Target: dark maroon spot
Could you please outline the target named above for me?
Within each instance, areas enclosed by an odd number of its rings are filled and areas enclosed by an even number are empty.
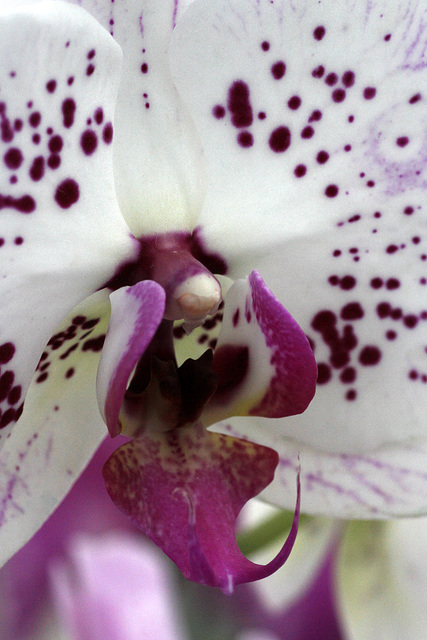
[[[104,117],[104,113],[102,107],[98,107],[100,108],[97,108],[94,114],[95,123],[99,125],[102,124]]]
[[[392,330],[388,330],[385,335],[388,340],[395,340],[397,336],[397,335],[396,331]]]
[[[356,377],[356,370],[352,367],[347,367],[341,372],[340,376],[340,380],[345,384],[353,383],[355,381]]]
[[[70,87],[72,85],[74,81],[74,77],[72,76],[68,78],[67,83]]]
[[[331,369],[329,365],[325,363],[321,362],[322,363],[318,363],[318,369],[317,384],[326,384],[331,378]]]
[[[73,126],[76,108],[76,103],[72,98],[68,98],[63,101],[62,105],[63,123],[64,127],[69,128]]]
[[[243,381],[247,374],[249,362],[249,350],[247,346],[227,345],[222,345],[215,351],[211,369],[218,375],[218,385],[214,396],[215,400],[226,401],[229,395],[234,392]]]
[[[383,285],[383,281],[381,278],[377,277],[371,279],[370,284],[373,289],[378,289],[382,287]]]
[[[56,89],[57,84],[56,80],[51,79],[53,80],[48,81],[46,85],[46,88],[49,93],[54,93],[54,92]]]
[[[82,330],[86,330],[94,328],[99,322],[100,320],[99,318],[95,318],[83,322],[82,326]]]
[[[422,99],[422,97],[420,93],[418,93],[414,95],[409,99],[409,104],[411,104],[411,105],[416,103]]]
[[[51,153],[58,153],[62,150],[63,146],[63,140],[61,136],[57,135],[55,135],[49,140],[48,147]]]
[[[286,64],[282,61],[277,61],[277,62],[273,64],[271,68],[271,72],[273,76],[276,80],[279,80],[283,78],[285,74],[286,70]]]
[[[373,87],[366,87],[363,92],[363,95],[366,100],[370,100],[374,98],[376,94],[376,89]]]
[[[398,279],[394,278],[389,278],[386,282],[386,288],[389,290],[394,290],[400,287],[400,282]]]
[[[356,280],[353,276],[347,275],[342,278],[339,285],[341,289],[346,290],[350,290],[354,288],[356,284]]]
[[[395,308],[394,310],[393,308],[390,314],[390,315],[393,320],[399,320],[402,318],[403,314],[402,310],[399,308]]]
[[[252,146],[254,142],[253,136],[250,132],[246,131],[245,131],[238,133],[237,140],[239,145],[244,148],[248,148]]]
[[[337,103],[340,103],[344,101],[346,97],[346,93],[344,89],[340,88],[333,90],[332,97],[333,101]]]
[[[48,372],[43,372],[37,377],[36,382],[37,383],[42,383],[47,379],[49,375]]]
[[[294,170],[294,175],[298,178],[304,177],[305,176],[307,172],[307,168],[305,165],[301,164],[299,165],[297,165]]]
[[[93,59],[96,53],[95,49],[91,49],[88,53],[87,55],[87,59],[91,60],[92,59]]]
[[[66,179],[58,185],[55,194],[55,200],[60,207],[64,209],[68,209],[79,200],[79,188],[78,184],[75,180],[71,179]]]
[[[364,366],[372,366],[378,364],[381,359],[381,351],[376,346],[368,345],[361,350],[359,355],[359,359],[360,363]]]
[[[262,50],[266,52],[267,51],[270,49],[270,43],[267,41],[263,41],[261,44],[261,46]]]
[[[20,400],[21,396],[22,390],[20,385],[16,385],[18,386],[13,387],[10,392],[8,396],[8,401],[11,405],[15,404]]]
[[[74,368],[69,368],[66,372],[65,377],[68,379],[72,377],[73,376],[75,372]]]
[[[313,32],[313,37],[318,41],[322,40],[326,32],[326,30],[324,26],[319,26],[315,28]]]
[[[340,316],[344,320],[356,320],[360,319],[364,316],[364,312],[362,306],[357,302],[352,302],[347,304],[342,308]]]
[[[266,117],[266,113],[264,112],[259,112],[258,115],[259,120],[264,120]]]
[[[342,81],[343,85],[347,88],[349,88],[353,86],[355,82],[355,75],[353,71],[349,70],[344,73],[342,77]]]
[[[213,116],[217,119],[220,119],[224,117],[226,112],[224,107],[220,105],[217,105],[213,107],[212,112]]]
[[[103,131],[103,140],[106,144],[110,144],[112,142],[113,136],[113,128],[112,123],[107,123],[104,128]]]
[[[38,127],[41,121],[41,115],[39,112],[35,112],[31,114],[29,118],[29,124],[34,128]]]
[[[376,309],[378,317],[381,319],[385,319],[391,315],[391,305],[386,302],[382,302],[378,304]]]
[[[41,140],[41,138],[39,134],[35,134],[32,136],[32,140],[34,144],[39,144]]]
[[[92,130],[87,130],[83,132],[80,140],[80,144],[83,151],[86,155],[92,155],[95,151],[97,147],[98,141],[96,133]]]
[[[75,325],[79,325],[82,324],[86,321],[86,317],[81,315],[77,316],[76,316],[72,319],[72,323]]]
[[[148,72],[148,65],[147,63],[143,63],[141,66],[141,71],[144,75],[145,74]]]
[[[341,256],[342,253],[341,250],[336,249],[337,250],[334,250],[332,255],[334,256],[332,257],[337,257]]]
[[[15,238],[14,243],[15,245],[19,246],[23,244],[24,240],[24,238],[20,236],[19,236]]]
[[[323,150],[319,152],[316,159],[319,164],[324,164],[328,161],[329,157],[329,154],[325,151]]]
[[[326,310],[322,310],[315,315],[313,319],[311,324],[312,328],[322,333],[323,333],[336,325],[337,319],[336,315],[332,311]]]
[[[325,190],[325,195],[330,198],[333,198],[337,196],[339,192],[339,189],[337,185],[330,184],[332,185],[328,185]]]
[[[408,315],[403,318],[403,323],[407,328],[411,329],[415,328],[418,323],[418,318],[414,315]]]
[[[6,342],[8,343],[3,343],[0,347],[0,364],[6,364],[11,361],[15,353],[15,346],[10,342]]]
[[[409,143],[409,139],[407,136],[404,136],[397,138],[396,141],[397,146],[404,147]]]
[[[388,35],[387,33],[384,37],[384,41],[388,42],[389,40],[390,42],[391,36],[390,32]]]
[[[86,70],[86,74],[87,76],[91,76],[94,72],[95,70],[95,66],[92,64],[91,64],[87,66]]]
[[[416,236],[412,238],[413,245],[414,244],[419,244],[421,242],[421,238],[418,236]]]
[[[309,126],[306,126],[301,132],[301,138],[305,139],[309,139],[313,137],[314,133],[314,131],[313,127]]]
[[[14,130],[17,132],[21,131],[23,127],[23,121],[20,119],[16,119],[14,122]]]
[[[308,120],[308,122],[316,122],[321,120],[322,116],[322,112],[319,110],[314,110],[310,116]]]
[[[50,169],[54,170],[58,168],[59,167],[61,163],[61,159],[59,155],[57,154],[53,154],[48,157],[47,163]]]
[[[232,320],[232,322],[234,327],[237,327],[239,323],[240,315],[240,310],[238,307],[233,315]]]
[[[334,86],[338,81],[338,76],[336,73],[332,72],[327,75],[325,79],[325,83],[329,86]]]
[[[0,376],[0,402],[5,400],[12,388],[14,380],[14,373],[11,371],[7,371]]]
[[[316,78],[322,78],[325,72],[325,69],[323,65],[319,65],[319,66],[315,68],[312,72],[312,76]]]
[[[96,338],[93,338],[88,340],[83,343],[82,350],[84,351],[88,351],[100,352],[102,349],[105,339],[105,335],[101,335]]]
[[[36,208],[36,203],[34,199],[29,195],[22,196],[21,198],[15,198],[11,196],[4,196],[0,194],[0,209],[7,208],[12,208],[20,212],[25,214],[32,213]]]
[[[357,397],[357,393],[356,390],[352,389],[346,393],[346,400],[350,401],[354,401]]]
[[[22,153],[20,149],[14,147],[9,149],[4,156],[4,162],[9,169],[13,170],[17,170],[21,165],[23,161],[23,157]]]
[[[415,370],[413,369],[409,371],[408,375],[409,379],[413,380],[417,380],[419,376],[418,372]]]
[[[231,86],[228,93],[228,108],[232,115],[231,120],[233,125],[238,128],[247,127],[252,124],[253,120],[252,108],[250,102],[250,94],[248,85],[242,81],[236,81]]]
[[[350,152],[352,148],[353,147],[349,144],[345,145],[344,148],[345,152]]]
[[[295,95],[290,98],[287,104],[288,104],[288,107],[293,110],[297,110],[301,105],[301,101],[302,102],[300,97]]]
[[[277,153],[281,153],[286,151],[289,147],[291,143],[291,133],[289,129],[285,126],[281,126],[272,131],[269,140],[269,145],[272,150]]]
[[[398,246],[393,244],[392,244],[386,248],[386,253],[391,254],[392,254],[398,251]]]

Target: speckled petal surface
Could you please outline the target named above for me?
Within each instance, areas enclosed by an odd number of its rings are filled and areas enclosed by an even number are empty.
[[[190,0],[130,0],[114,3],[109,0],[73,0],[89,12],[108,30],[123,49],[123,75],[119,93],[115,123],[115,148],[114,163],[117,194],[122,212],[135,236],[179,230],[191,230],[197,220],[202,205],[205,189],[204,159],[201,144],[193,123],[173,84],[169,68],[167,54],[171,33]]]
[[[97,381],[97,393],[99,406],[112,438],[120,432],[119,418],[120,410],[130,376],[137,362],[146,349],[154,335],[162,319],[165,306],[165,294],[163,289],[156,283],[152,281],[142,281],[131,287],[124,287],[110,295],[111,307],[111,316],[98,370]]]
[[[20,414],[22,401],[43,349],[58,324],[75,305],[103,285],[124,258],[134,255],[134,246],[115,199],[112,166],[112,123],[121,62],[120,49],[89,15],[80,9],[63,3],[45,2],[0,15],[0,56],[2,61],[0,75],[0,262],[1,266],[0,361],[0,436],[3,440]]]
[[[95,382],[100,353],[105,338],[110,308],[108,291],[104,290],[93,295],[76,308],[58,329],[44,351],[28,393],[23,414],[8,438],[0,454],[0,563],[2,564],[32,536],[62,500],[90,459],[107,432],[99,413]]]
[[[194,3],[176,30],[172,51],[174,75],[196,118],[208,159],[210,187],[202,218],[202,230],[213,249],[222,247],[232,277],[255,267],[310,338],[320,370],[316,396],[305,414],[276,424],[276,446],[286,458],[288,438],[320,451],[357,455],[385,446],[402,446],[402,454],[419,445],[422,459],[426,439],[427,343],[425,219],[427,172],[426,47],[427,11],[423,2],[308,2],[241,2],[221,0],[214,4]],[[188,80],[192,74],[199,74],[198,100]],[[252,136],[254,144],[245,146],[239,138],[245,131]],[[208,45],[205,28],[215,33]],[[213,50],[221,52],[212,63]],[[337,473],[347,473],[339,463]],[[425,509],[424,497],[418,507]],[[239,244],[234,240],[238,228]]]
[[[136,438],[119,449],[105,464],[103,473],[107,489],[115,504],[175,562],[186,577],[200,583],[219,587],[228,593],[232,592],[234,585],[260,579],[276,571],[286,560],[292,548],[297,532],[299,509],[299,485],[297,493],[297,506],[291,531],[279,554],[265,566],[254,564],[242,555],[236,543],[234,527],[238,513],[246,502],[257,494],[272,480],[278,457],[272,450],[226,436],[210,433],[197,424],[187,428],[176,429],[165,434],[153,434]],[[291,493],[295,497],[295,487]]]
[[[254,271],[246,279],[235,282],[226,295],[222,323],[214,353],[213,369],[219,376],[218,389],[208,404],[202,417],[204,424],[210,424],[231,415],[245,415],[271,417],[284,417],[304,411],[313,397],[317,372],[316,364],[308,341],[300,327],[270,291],[258,273]]]

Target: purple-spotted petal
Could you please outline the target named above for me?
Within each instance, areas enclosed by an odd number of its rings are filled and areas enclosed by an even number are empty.
[[[111,131],[121,60],[120,49],[98,24],[83,10],[63,3],[46,2],[0,14],[0,165],[0,258],[1,262],[0,365],[0,436],[3,440],[20,413],[20,407],[35,368],[45,345],[65,315],[79,302],[102,286],[123,259],[134,256],[134,242],[122,218],[115,198],[112,165]]]
[[[191,4],[174,31],[170,55],[173,77],[194,118],[203,143],[210,185],[199,222],[212,248],[223,251],[232,264],[243,251],[313,233],[329,234],[338,222],[345,223],[356,215],[363,219],[364,234],[369,235],[376,222],[374,212],[387,213],[387,201],[392,197],[399,203],[398,226],[404,223],[403,209],[410,205],[416,210],[426,183],[426,129],[425,4],[420,0],[376,3],[328,0],[272,3],[268,0],[217,0],[207,3],[199,0]]]
[[[425,278],[426,249],[424,212],[426,205],[427,164],[425,151],[427,130],[425,45],[426,15],[423,1],[391,3],[311,2],[272,4],[268,2],[228,3],[193,4],[176,31],[172,62],[179,87],[192,106],[207,154],[212,186],[201,220],[205,235],[213,249],[221,247],[228,261],[230,277],[256,267],[312,340],[319,369],[317,395],[305,414],[277,425],[276,445],[285,458],[288,452],[286,437],[321,451],[356,455],[388,445],[405,449],[412,438],[425,445],[425,415],[427,386]],[[251,113],[254,145],[243,149],[235,140]],[[285,136],[269,138],[275,127],[289,127],[289,146],[285,149]],[[200,99],[196,103],[188,77],[197,72]],[[213,64],[205,29],[212,29],[212,46],[220,53]],[[338,477],[329,479],[341,486],[341,466]],[[239,229],[239,243],[235,242],[237,224],[244,220]],[[424,496],[417,507],[425,509]],[[193,19],[202,27],[193,30]],[[408,502],[408,513],[417,508]],[[218,204],[217,217],[212,208]]]
[[[59,328],[46,347],[27,395],[23,415],[7,439],[0,454],[0,565],[27,542],[58,505],[79,476],[101,441],[105,436],[105,426],[99,414],[96,392],[96,376],[100,353],[106,333],[110,307],[107,290],[95,294],[78,306]]]
[[[98,370],[97,383],[97,390],[99,407],[112,437],[116,436],[121,430],[119,416],[124,396],[130,376],[137,362],[141,357],[152,339],[162,319],[165,306],[165,294],[163,289],[156,283],[152,281],[142,281],[131,287],[124,287],[111,294],[111,317],[105,342]]]
[[[211,423],[232,415],[246,415],[270,417],[282,417],[304,412],[314,395],[317,368],[309,342],[300,327],[267,287],[259,274],[254,270],[246,280],[238,280],[228,291],[225,301],[223,321],[214,353],[213,369],[218,375],[218,388],[208,405],[202,419],[206,423]]]
[[[73,0],[93,15],[113,36],[123,49],[123,74],[119,94],[115,122],[115,174],[117,194],[122,212],[134,235],[138,236],[176,230],[191,230],[197,221],[205,191],[204,160],[200,141],[192,121],[172,82],[167,55],[169,41],[176,22],[190,1],[162,0],[131,0],[113,3],[94,0]]]
[[[290,534],[278,556],[265,566],[254,564],[242,555],[235,540],[234,525],[238,514],[245,503],[272,481],[278,457],[274,451],[251,443],[206,431],[199,423],[188,428],[179,429],[163,434],[158,433],[134,439],[113,454],[104,467],[104,477],[107,489],[115,504],[175,562],[186,577],[200,583],[217,586],[230,594],[236,584],[253,581],[271,574],[285,562],[292,548],[297,532],[299,508],[299,487],[295,516]]]

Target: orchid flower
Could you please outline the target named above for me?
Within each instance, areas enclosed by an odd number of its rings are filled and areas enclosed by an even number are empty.
[[[4,222],[2,244],[5,301],[1,343],[2,521],[3,557],[21,545],[57,504],[90,457],[104,430],[99,428],[102,417],[112,437],[125,434],[130,439],[105,463],[104,474],[107,490],[118,507],[176,562],[187,577],[232,592],[234,585],[269,575],[286,561],[296,537],[299,510],[299,487],[293,525],[280,553],[264,567],[250,562],[238,549],[233,526],[243,505],[272,481],[278,458],[277,452],[253,442],[207,431],[208,426],[232,415],[279,417],[305,410],[314,393],[317,368],[307,337],[253,269],[246,279],[217,280],[226,271],[224,257],[213,255],[204,245],[202,230],[195,228],[204,193],[204,164],[197,132],[169,77],[164,49],[173,28],[170,3],[127,2],[115,13],[108,3],[89,2],[84,9],[69,3],[51,1],[4,5],[1,18],[2,100],[0,108],[3,155],[1,208]],[[206,345],[199,331],[183,341],[187,354],[181,363],[175,356],[174,335],[206,327],[217,324]],[[156,72],[138,63],[138,83],[134,82],[135,60],[159,46]],[[153,98],[141,99],[139,84],[148,76]]]
[[[251,0],[131,1],[119,3],[91,0],[55,2],[2,3],[1,137],[5,147],[1,206],[5,229],[1,250],[6,259],[1,351],[4,445],[0,460],[3,476],[1,536],[4,557],[24,543],[62,498],[103,437],[103,418],[112,436],[122,433],[133,438],[106,463],[104,475],[112,499],[193,579],[231,591],[234,584],[267,575],[287,558],[295,533],[298,508],[290,537],[275,560],[264,568],[248,563],[238,551],[232,530],[241,505],[271,482],[278,455],[280,468],[264,496],[289,508],[300,456],[303,510],[347,517],[385,517],[426,512],[425,361],[423,292],[425,171],[426,11],[421,0],[373,3]],[[318,392],[308,411],[301,417],[281,418],[303,412],[313,395],[314,367],[305,337],[282,304],[290,310],[309,337],[318,362]],[[255,269],[263,274],[278,296],[274,298]]]

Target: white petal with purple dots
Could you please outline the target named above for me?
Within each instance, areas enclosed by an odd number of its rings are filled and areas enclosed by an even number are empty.
[[[3,438],[22,411],[22,400],[44,347],[62,318],[81,300],[101,287],[125,257],[134,255],[135,244],[122,218],[115,198],[112,165],[112,124],[121,60],[120,48],[85,11],[62,3],[44,2],[1,15],[0,146],[0,213],[1,219],[0,250],[2,262],[1,293],[3,303],[0,321],[1,407],[0,427]]]

